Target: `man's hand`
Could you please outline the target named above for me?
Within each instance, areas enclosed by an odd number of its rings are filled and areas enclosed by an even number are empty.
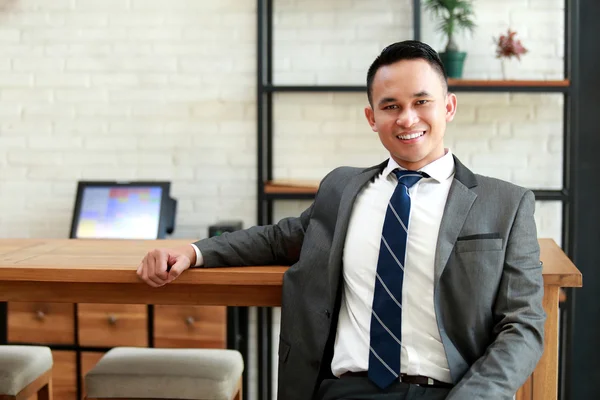
[[[147,253],[140,264],[137,270],[137,275],[145,282],[149,285],[155,287],[159,287],[171,282],[178,277],[181,273],[189,268],[196,263],[196,255],[192,245],[182,247],[173,249],[156,249]]]

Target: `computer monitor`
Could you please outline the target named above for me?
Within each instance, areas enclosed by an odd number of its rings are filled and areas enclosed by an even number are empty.
[[[70,238],[91,239],[162,239],[169,233],[173,233],[176,208],[176,201],[170,197],[170,182],[118,182],[80,181],[78,185],[71,227]]]

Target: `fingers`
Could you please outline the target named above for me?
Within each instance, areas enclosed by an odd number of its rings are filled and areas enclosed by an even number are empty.
[[[147,256],[145,256],[140,263],[136,271],[136,273],[140,278],[142,275],[142,273],[146,257]]]
[[[166,258],[164,255],[165,250],[156,249],[149,254],[148,261],[147,276],[148,280],[156,284],[156,286],[163,286],[166,282]]]
[[[167,260],[169,256],[169,251],[164,249],[155,249],[146,255],[138,267],[136,272],[139,277],[150,286],[159,287],[167,283],[168,274],[167,271]]]
[[[153,280],[149,279],[148,274],[148,265],[146,262],[146,264],[142,270],[142,277],[141,275],[142,280],[146,282],[149,285],[153,287],[158,287],[162,286],[155,283]]]
[[[168,277],[167,268],[167,262],[169,255],[168,250],[155,250],[154,255],[154,277],[158,279],[160,283],[161,282],[165,282]]]
[[[183,255],[179,255],[175,260],[175,263],[172,265],[168,275],[168,282],[170,283],[175,279],[184,271],[190,267],[191,262],[189,258]]]

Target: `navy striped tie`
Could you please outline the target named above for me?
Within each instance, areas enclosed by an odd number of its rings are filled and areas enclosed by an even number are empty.
[[[410,209],[411,203],[408,189],[420,180],[423,176],[418,172],[395,169],[394,172],[398,179],[398,183],[388,205],[383,227],[375,283],[370,330],[370,346],[368,376],[370,380],[383,390],[400,377],[402,302],[402,291]]]

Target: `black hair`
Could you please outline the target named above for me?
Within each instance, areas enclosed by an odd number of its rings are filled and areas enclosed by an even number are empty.
[[[435,71],[439,73],[446,90],[447,90],[447,75],[441,60],[437,52],[428,45],[422,42],[414,40],[407,40],[394,43],[384,48],[379,56],[373,62],[369,68],[367,75],[367,93],[369,102],[372,106],[372,87],[374,78],[378,69],[384,66],[390,65],[402,60],[422,59],[429,63]]]

